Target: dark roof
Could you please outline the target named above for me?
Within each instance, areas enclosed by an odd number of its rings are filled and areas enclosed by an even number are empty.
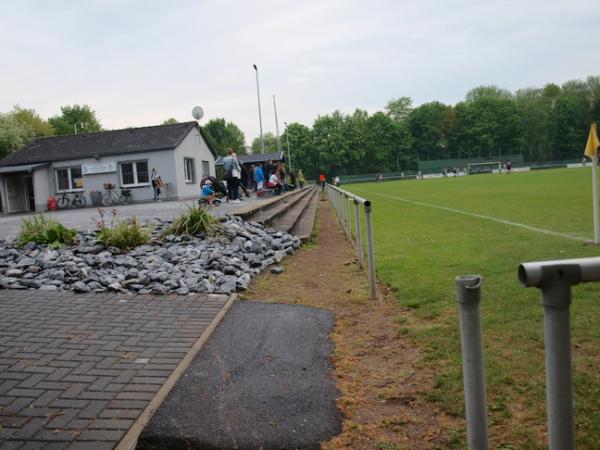
[[[175,149],[193,128],[198,127],[206,141],[203,131],[195,121],[168,125],[163,125],[71,135],[55,136],[38,139],[0,161],[0,166],[6,166],[69,160],[101,156],[106,156],[140,152]],[[210,150],[216,158],[216,154],[207,142]]]
[[[279,150],[278,152],[268,153],[260,153],[248,155],[238,155],[238,160],[245,164],[253,164],[259,162],[266,162],[270,160],[277,161],[285,161],[284,152]],[[215,165],[223,165],[223,157],[221,156],[216,160]]]

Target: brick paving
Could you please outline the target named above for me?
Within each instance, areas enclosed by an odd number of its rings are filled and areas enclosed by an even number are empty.
[[[81,295],[35,291],[0,291],[0,449],[24,448],[61,449],[111,449],[118,443],[226,302],[227,296],[163,296]]]

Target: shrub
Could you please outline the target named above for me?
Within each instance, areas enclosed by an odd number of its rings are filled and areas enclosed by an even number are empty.
[[[111,227],[104,227],[98,232],[97,237],[101,242],[107,246],[113,246],[124,250],[131,249],[139,245],[145,244],[149,241],[151,234],[151,230],[148,228],[141,225],[138,219],[134,217],[130,220],[119,220]]]
[[[59,247],[64,244],[69,245],[73,244],[76,240],[77,234],[76,230],[67,228],[55,219],[40,213],[30,219],[22,219],[21,232],[19,236],[19,245],[23,246],[31,242],[38,244],[48,244],[54,247]]]
[[[199,234],[205,234],[209,236],[214,236],[220,231],[221,227],[219,220],[206,209],[202,207],[188,206],[187,212],[181,215],[174,220],[171,226],[165,229],[162,234],[163,237],[170,234],[177,235],[184,235],[195,236]]]

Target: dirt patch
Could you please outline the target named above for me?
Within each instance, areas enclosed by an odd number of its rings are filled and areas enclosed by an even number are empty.
[[[342,433],[322,446],[326,449],[343,448],[381,449],[410,448],[418,449],[437,448],[452,448],[458,433],[462,433],[464,422],[443,413],[435,404],[427,400],[427,394],[435,388],[435,374],[424,370],[420,364],[422,353],[405,332],[404,324],[412,323],[415,319],[409,309],[402,308],[391,290],[383,288],[382,302],[369,300],[367,276],[357,268],[354,250],[345,239],[328,202],[320,202],[317,227],[318,233],[313,242],[285,260],[285,271],[282,275],[262,274],[242,297],[246,299],[303,304],[333,310],[337,322],[332,335],[335,346],[334,361],[337,384],[342,393],[337,405],[345,416]]]

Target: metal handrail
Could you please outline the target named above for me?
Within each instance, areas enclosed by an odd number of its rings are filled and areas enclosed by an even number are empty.
[[[550,450],[571,450],[575,448],[573,407],[570,320],[571,287],[580,283],[600,281],[600,257],[542,261],[521,263],[518,270],[519,280],[523,287],[534,287],[540,289],[542,304],[544,308],[544,335],[548,429],[549,446]],[[485,405],[485,388],[479,303],[481,298],[480,290],[483,278],[477,275],[457,277],[457,298],[459,305],[465,396],[469,449],[488,449],[487,422],[487,413]]]
[[[348,239],[353,243],[353,235],[351,215],[351,205],[354,205],[354,215],[357,255],[357,259],[359,268],[364,269],[362,225],[361,225],[359,205],[363,205],[365,216],[365,229],[367,248],[367,264],[370,288],[370,295],[373,299],[377,298],[377,291],[375,269],[374,246],[371,215],[372,209],[372,205],[370,201],[352,193],[339,188],[330,184],[326,184],[327,191],[329,199],[337,213],[338,220],[344,231]]]

